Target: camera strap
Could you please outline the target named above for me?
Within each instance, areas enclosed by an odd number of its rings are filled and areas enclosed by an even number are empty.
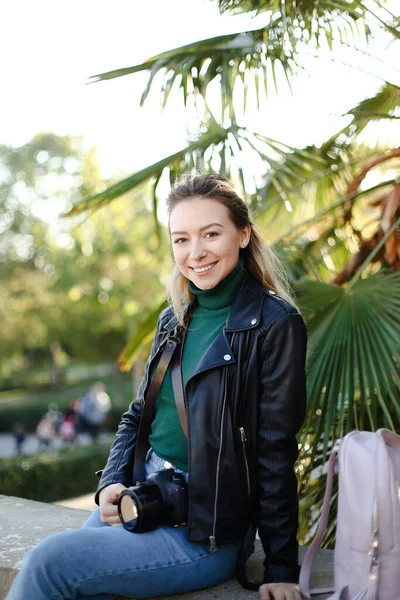
[[[148,440],[156,401],[167,370],[179,341],[178,338],[170,337],[167,341],[161,356],[155,373],[148,390],[145,400],[136,444],[134,465],[133,478],[135,484],[145,481],[145,460],[148,448]]]
[[[182,375],[182,361],[183,349],[187,328],[186,326],[182,332],[182,337],[172,358],[171,365],[171,373],[174,396],[178,415],[182,429],[186,438],[188,438],[188,433],[186,409],[185,405]]]
[[[188,436],[187,423],[182,376],[182,366],[181,368],[183,348],[188,324],[190,319],[191,311],[189,308],[185,316],[185,325],[167,340],[166,344],[162,353],[156,370],[149,387],[145,400],[136,444],[133,477],[134,482],[136,483],[145,481],[145,461],[148,448],[148,442],[156,401],[163,381],[168,368],[171,364],[171,373],[174,396],[178,415],[183,431],[186,437]]]

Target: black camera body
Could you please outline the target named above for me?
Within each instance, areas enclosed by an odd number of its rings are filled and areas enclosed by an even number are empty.
[[[177,526],[187,521],[188,503],[187,484],[183,475],[170,468],[152,474],[147,477],[146,481],[135,486],[125,489],[121,494],[118,500],[118,512],[122,523],[127,530],[137,533],[149,531],[157,527],[162,523]]]

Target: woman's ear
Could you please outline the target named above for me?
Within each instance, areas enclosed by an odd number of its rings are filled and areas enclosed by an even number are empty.
[[[251,228],[250,224],[247,224],[241,231],[241,236],[240,247],[243,249],[248,245],[250,240],[251,234]]]

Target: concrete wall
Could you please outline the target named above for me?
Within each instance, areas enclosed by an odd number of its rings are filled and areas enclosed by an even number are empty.
[[[50,504],[0,495],[0,600],[4,600],[12,581],[21,565],[23,556],[28,549],[35,545],[48,535],[63,530],[79,528],[89,515],[90,511],[67,508]],[[184,595],[169,597],[170,600],[238,600],[258,599],[258,594],[246,591],[234,580],[213,588]],[[333,551],[320,551],[317,561],[313,578],[313,585],[317,587],[325,587],[331,585]],[[263,553],[258,541],[255,553],[249,561],[249,577],[261,578]],[[301,548],[300,557],[304,556],[304,548]],[[329,596],[318,596],[323,600]]]

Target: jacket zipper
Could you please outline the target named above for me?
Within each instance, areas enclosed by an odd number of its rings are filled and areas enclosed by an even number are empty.
[[[250,480],[248,464],[246,453],[245,444],[247,440],[244,428],[240,426],[240,430],[242,445],[243,453],[245,464],[246,474],[247,484],[247,488],[248,496],[250,493]]]
[[[222,412],[221,420],[220,437],[220,445],[218,455],[216,473],[216,487],[214,505],[214,512],[213,529],[212,534],[209,539],[210,539],[210,551],[213,552],[216,550],[216,539],[215,535],[216,531],[217,509],[219,486],[219,476],[221,459],[222,451],[222,445],[224,427],[225,413],[226,401],[227,395],[226,376],[225,379],[225,384],[223,405]]]
[[[225,373],[224,390],[224,395],[222,411],[220,433],[220,444],[217,461],[216,476],[216,487],[214,505],[214,514],[212,534],[209,538],[210,542],[210,551],[213,552],[216,550],[216,535],[217,509],[218,502],[219,484],[219,478],[223,441],[224,425],[227,394],[227,376]],[[235,334],[232,334],[231,344],[232,345]]]

